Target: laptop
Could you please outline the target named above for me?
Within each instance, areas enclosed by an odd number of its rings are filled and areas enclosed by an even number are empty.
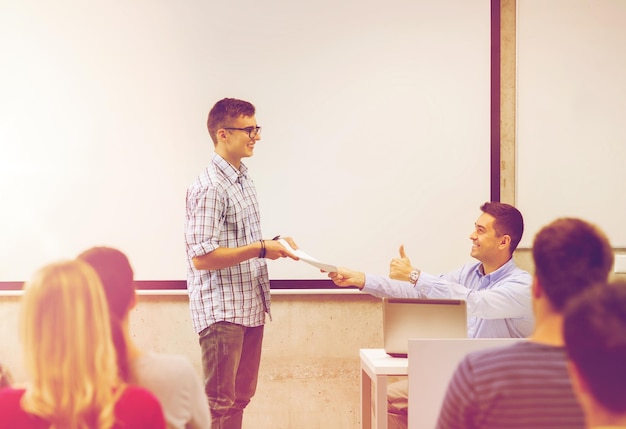
[[[456,299],[424,299],[402,298],[383,298],[383,329],[384,349],[387,354],[394,357],[408,357],[408,340],[420,338],[467,338],[467,310],[465,301]]]

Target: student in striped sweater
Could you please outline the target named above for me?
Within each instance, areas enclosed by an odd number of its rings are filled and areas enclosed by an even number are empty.
[[[534,331],[527,341],[508,346],[472,352],[461,361],[448,387],[437,425],[437,429],[571,429],[584,428],[583,413],[575,398],[566,367],[566,356],[562,331],[564,306],[573,298],[596,283],[607,281],[613,262],[612,248],[606,236],[595,226],[579,219],[561,218],[544,227],[535,237],[532,251],[535,269],[532,287],[533,309],[536,321]]]
[[[626,428],[626,338],[626,280],[615,280],[606,287],[602,284],[587,291],[579,296],[569,305],[565,312],[564,333],[566,348],[569,361],[568,368],[575,393],[584,411],[587,428],[592,429]]]

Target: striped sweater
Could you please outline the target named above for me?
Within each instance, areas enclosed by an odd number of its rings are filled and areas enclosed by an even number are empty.
[[[497,348],[477,351],[469,354],[460,362],[449,385],[439,417],[436,429],[584,429],[584,417],[574,395],[566,368],[566,357],[564,348],[534,343],[529,341]]]

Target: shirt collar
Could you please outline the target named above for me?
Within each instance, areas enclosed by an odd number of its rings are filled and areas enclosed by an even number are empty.
[[[482,269],[482,263],[478,264],[475,269],[477,274],[480,278],[484,277],[488,277],[491,281],[495,282],[499,280],[503,277],[511,273],[517,266],[512,257],[508,261],[496,270],[487,275],[483,274]]]
[[[240,164],[240,169],[238,170],[224,159],[220,154],[214,153],[212,160],[213,164],[215,165],[217,170],[221,172],[224,176],[228,180],[232,183],[236,183],[239,177],[247,178],[248,167],[243,163]]]

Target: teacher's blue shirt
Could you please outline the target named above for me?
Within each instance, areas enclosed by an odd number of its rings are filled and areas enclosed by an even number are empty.
[[[531,303],[531,289],[532,275],[521,269],[511,259],[497,270],[487,275],[482,273],[480,262],[469,263],[457,270],[438,276],[422,272],[415,286],[408,282],[393,280],[387,277],[367,274],[363,292],[379,297],[450,299],[462,299],[466,301],[468,314],[468,338],[489,338],[526,337],[530,335],[534,326],[534,320]]]

